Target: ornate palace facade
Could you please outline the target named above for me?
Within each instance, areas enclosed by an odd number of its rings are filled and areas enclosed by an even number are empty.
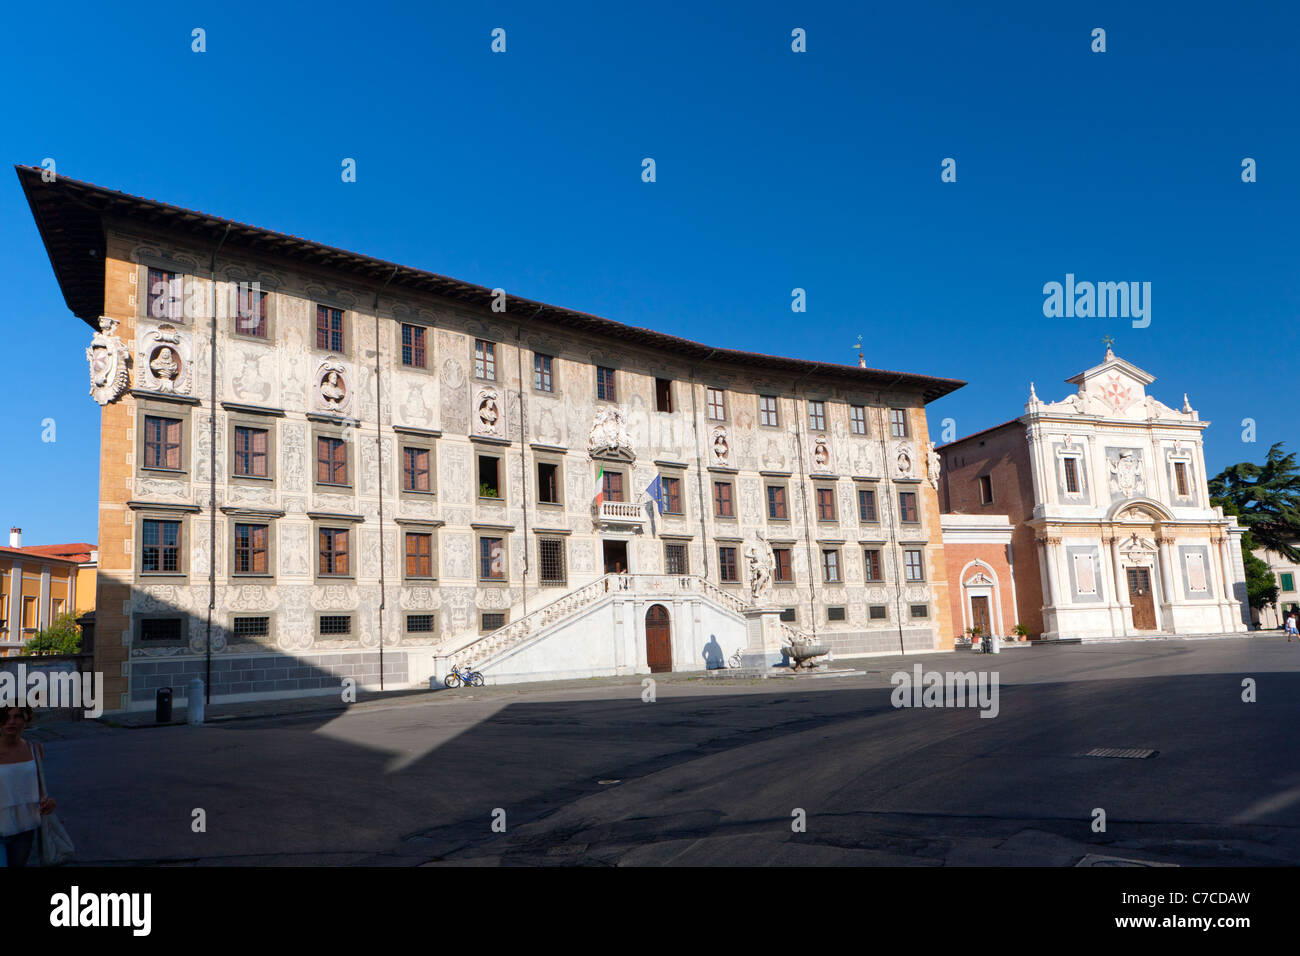
[[[780,639],[807,635],[843,655],[953,646],[937,497],[938,461],[928,440],[925,404],[961,386],[957,381],[714,348],[232,222],[19,167],[19,174],[70,310],[95,330],[88,352],[92,397],[102,406],[97,661],[123,708],[151,706],[156,689],[206,676],[214,698],[337,692],[343,676],[365,687],[420,686],[468,662],[500,681],[706,668],[740,652],[771,661]]]

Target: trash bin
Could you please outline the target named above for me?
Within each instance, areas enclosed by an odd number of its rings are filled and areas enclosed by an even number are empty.
[[[172,719],[173,688],[169,687],[159,688],[156,694],[156,722],[161,723],[169,723]]]

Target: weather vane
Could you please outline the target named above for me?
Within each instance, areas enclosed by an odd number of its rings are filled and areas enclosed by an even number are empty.
[[[862,336],[859,334],[857,344],[853,347],[857,349],[858,357],[858,361],[859,367],[866,368],[864,353],[863,355]]]
[[[1104,337],[1103,341],[1106,346],[1108,351],[1112,350],[1112,347],[1114,343],[1114,340],[1109,334]]]

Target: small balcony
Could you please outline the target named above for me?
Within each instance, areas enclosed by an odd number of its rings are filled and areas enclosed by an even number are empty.
[[[602,525],[612,525],[633,526],[640,528],[645,525],[647,518],[645,509],[643,505],[626,502],[603,501],[595,518]]]

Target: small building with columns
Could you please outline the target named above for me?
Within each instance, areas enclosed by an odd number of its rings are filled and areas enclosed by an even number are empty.
[[[1120,358],[1108,347],[1103,362],[1067,380],[1077,391],[1059,402],[1042,402],[1032,385],[1023,416],[943,446],[941,505],[945,513],[1007,515],[1013,524],[1012,551],[1020,619],[1037,638],[1118,639],[1163,634],[1213,634],[1246,631],[1249,623],[1240,537],[1244,529],[1210,503],[1201,434],[1208,425],[1184,396],[1180,409],[1167,406],[1145,391],[1155,377]]]

